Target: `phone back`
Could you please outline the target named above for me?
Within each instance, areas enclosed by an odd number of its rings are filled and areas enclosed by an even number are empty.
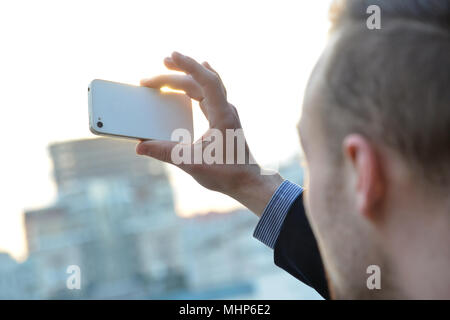
[[[193,138],[193,125],[191,101],[186,95],[173,92],[165,92],[155,89],[112,82],[103,80],[93,80],[88,87],[89,105],[90,130],[95,134],[116,136],[141,139],[171,140],[172,132],[176,129],[183,128],[188,130]]]

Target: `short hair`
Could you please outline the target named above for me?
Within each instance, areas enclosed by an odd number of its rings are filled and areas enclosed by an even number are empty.
[[[430,182],[448,184],[450,180],[450,0],[338,0],[331,7],[332,33],[339,31],[340,35],[325,68],[325,96],[326,102],[321,113],[326,125],[332,146],[339,147],[335,154],[340,151],[342,139],[351,132],[358,132],[376,143],[387,145],[401,154],[412,166],[414,170]],[[378,5],[381,13],[381,29],[369,30],[366,24],[369,15],[366,11],[369,5]]]

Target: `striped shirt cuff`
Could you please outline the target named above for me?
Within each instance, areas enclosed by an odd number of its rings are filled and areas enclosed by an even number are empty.
[[[275,245],[285,218],[292,204],[303,191],[303,188],[285,179],[272,196],[264,210],[254,232],[253,236],[264,244],[273,249]]]

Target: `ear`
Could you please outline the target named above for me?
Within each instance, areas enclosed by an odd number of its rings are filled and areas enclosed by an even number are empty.
[[[380,213],[379,206],[383,196],[385,186],[382,171],[382,167],[375,147],[368,139],[361,135],[357,134],[351,134],[346,137],[343,142],[343,147],[344,155],[346,160],[354,171],[354,176],[356,180],[355,191],[357,208],[359,212],[369,219],[373,220],[379,217]]]

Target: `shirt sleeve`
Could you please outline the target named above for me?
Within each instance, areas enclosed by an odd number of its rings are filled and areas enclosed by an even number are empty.
[[[275,244],[286,216],[290,208],[293,203],[303,191],[303,188],[298,185],[287,180],[285,180],[277,189],[266,206],[256,227],[253,236],[260,241],[269,247],[274,249]]]

